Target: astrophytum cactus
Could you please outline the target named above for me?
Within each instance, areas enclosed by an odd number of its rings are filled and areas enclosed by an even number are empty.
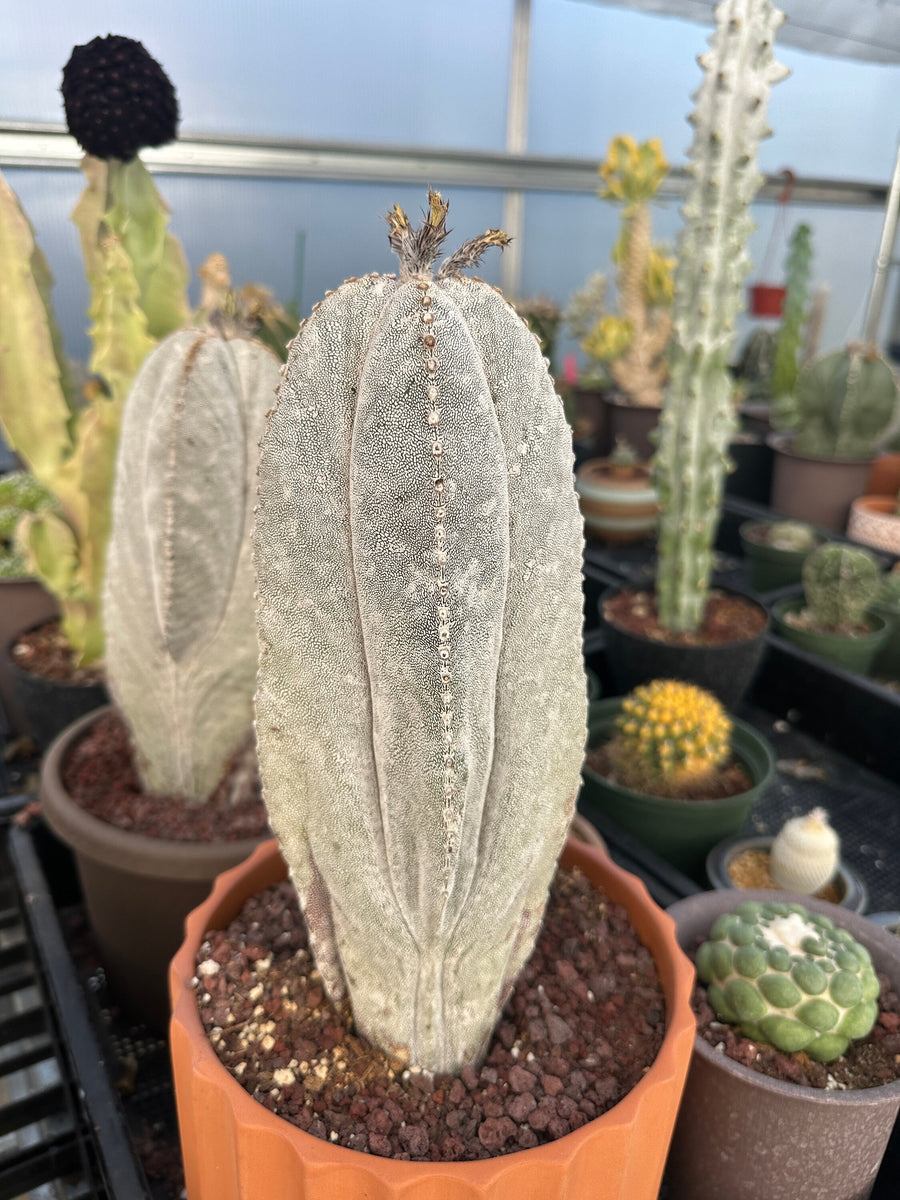
[[[496,230],[465,244],[434,274],[431,268],[446,233],[446,204],[433,192],[425,224],[415,231],[399,207],[388,216],[401,273],[349,280],[317,306],[296,337],[261,448],[256,547],[260,660],[255,714],[264,796],[303,906],[319,971],[332,998],[349,995],[357,1028],[374,1043],[426,1070],[453,1070],[478,1059],[539,928],[549,884],[573,809],[585,739],[586,706],[581,649],[581,523],[573,486],[571,436],[534,335],[495,289],[458,273],[506,238]]]
[[[131,731],[145,788],[203,802],[215,788],[230,758],[247,741],[251,731],[256,654],[250,533],[255,496],[257,447],[278,381],[279,363],[274,354],[254,340],[209,329],[189,329],[170,335],[147,358],[130,392],[123,417],[116,472],[104,602],[107,677],[110,689]]]

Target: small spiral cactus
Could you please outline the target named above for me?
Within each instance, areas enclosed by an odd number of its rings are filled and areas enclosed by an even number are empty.
[[[808,814],[787,820],[773,842],[770,851],[769,871],[773,881],[779,888],[805,895],[812,895],[829,883],[839,867],[840,839],[828,820],[828,814],[822,807],[816,807]]]
[[[784,521],[773,524],[770,528],[767,543],[773,549],[788,551],[811,551],[816,547],[818,540],[814,527],[806,523],[798,521]]]
[[[616,721],[617,733],[608,749],[620,781],[626,786],[660,795],[707,779],[729,759],[732,724],[724,708],[712,694],[696,686],[669,679],[658,679],[634,689],[623,701],[622,710]]]
[[[829,1063],[844,1053],[852,1040],[867,1036],[876,1022],[879,984],[868,950],[827,917],[792,903],[746,901],[732,912],[720,916],[712,926],[709,940],[699,947],[696,961],[698,976],[707,985],[709,1002],[721,1020],[739,1027],[743,1034],[755,1041],[771,1044],[786,1054],[803,1050],[812,1060]]]
[[[867,550],[835,543],[826,543],[812,552],[804,561],[802,575],[806,603],[816,628],[823,630],[855,629],[861,624],[867,610],[877,600],[881,585],[881,577],[876,558]]]

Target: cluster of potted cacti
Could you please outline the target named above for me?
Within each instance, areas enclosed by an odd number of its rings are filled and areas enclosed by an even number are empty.
[[[0,362],[27,394],[48,384],[39,418],[19,402],[7,430],[46,492],[22,493],[17,528],[35,555],[52,550],[65,623],[85,660],[102,655],[114,707],[73,723],[44,758],[41,796],[47,821],[76,850],[89,914],[118,997],[151,1022],[164,1019],[164,972],[189,908],[185,941],[170,964],[171,1042],[189,1200],[349,1197],[622,1197],[655,1200],[683,1093],[669,1170],[671,1197],[780,1196],[772,1175],[791,1179],[773,1132],[756,1174],[750,1168],[753,1071],[694,1038],[691,955],[706,989],[693,1006],[744,1037],[827,1062],[869,1035],[879,1016],[877,969],[900,991],[900,953],[887,937],[776,893],[706,894],[674,924],[606,854],[568,840],[588,737],[583,796],[698,880],[710,846],[740,827],[776,769],[767,741],[730,713],[760,656],[766,616],[758,604],[716,637],[708,666],[668,668],[667,652],[692,656],[715,620],[710,561],[734,421],[728,368],[769,86],[784,74],[771,50],[781,15],[768,0],[724,0],[703,69],[673,309],[674,342],[656,466],[660,537],[656,594],[638,599],[629,617],[659,623],[652,638],[626,628],[641,650],[628,696],[588,702],[582,655],[582,508],[590,516],[585,474],[573,483],[571,432],[536,334],[497,290],[463,273],[508,239],[491,229],[436,264],[447,235],[447,203],[434,191],[418,228],[398,206],[387,217],[399,273],[348,279],[301,321],[282,365],[285,315],[259,293],[234,294],[223,261],[207,261],[200,310],[189,326],[181,256],[136,149],[163,134],[178,107],[152,64],[155,101],[140,133],[110,144],[102,115],[85,104],[84,56],[74,54],[65,85],[73,130],[91,154],[82,221],[93,302],[96,386],[83,407],[69,407],[26,220],[8,195],[0,246],[22,282],[7,311],[31,341]],[[616,139],[603,173],[611,196],[626,204],[617,260],[622,318],[594,329],[613,380],[647,406],[668,374],[665,264],[650,246],[647,205],[666,169],[657,147]],[[765,537],[771,549],[805,551],[806,610],[778,612],[787,629],[858,624],[887,592],[872,558],[796,525]],[[656,1028],[656,1041],[628,1087],[601,1088],[609,1042],[590,1043],[563,1005],[567,991],[606,1021],[622,1003],[606,959],[648,975],[635,1023]],[[111,819],[81,787],[78,755],[124,728],[142,810],[178,810],[178,835]],[[791,1096],[812,1090],[776,1080],[773,1109],[788,1130],[823,1123],[830,1141],[818,1160],[849,1159],[833,1198],[861,1195],[863,1173],[844,1127],[863,1102]],[[867,1138],[877,1162],[900,1101],[900,1081],[881,1086]],[[591,898],[549,950],[539,940],[546,913],[575,892]],[[795,830],[786,827],[771,854],[773,881],[803,892],[807,880],[788,869]],[[589,955],[600,927],[634,938],[633,950]],[[91,45],[119,71],[138,53],[124,38]],[[818,817],[818,872],[834,873],[835,841]],[[328,1053],[298,1034],[300,1018],[322,1017]],[[608,465],[621,480],[635,470],[634,454],[621,446]],[[797,308],[780,362],[796,356]],[[639,474],[640,501],[655,515],[656,495]],[[423,1095],[453,1112],[426,1121]],[[276,913],[278,927],[268,943],[262,917]],[[543,955],[555,979],[536,974]]]

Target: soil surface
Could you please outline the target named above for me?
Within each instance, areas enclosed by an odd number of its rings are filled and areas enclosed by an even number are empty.
[[[772,880],[769,870],[770,854],[768,850],[751,848],[743,851],[732,858],[727,867],[727,874],[736,888],[743,889],[763,888],[768,889],[778,889],[779,885]],[[840,904],[844,894],[833,881],[815,893],[816,898],[836,904]]]
[[[535,951],[518,978],[481,1068],[465,1067],[459,1076],[429,1076],[388,1058],[354,1033],[346,1006],[337,1012],[327,999],[310,956],[305,928],[292,887],[286,881],[251,899],[227,930],[208,933],[198,958],[196,983],[201,1020],[221,1061],[255,1099],[310,1134],[345,1147],[397,1159],[459,1161],[493,1157],[561,1138],[616,1104],[640,1080],[657,1055],[665,1030],[665,1001],[650,953],[641,945],[624,909],[595,890],[581,871],[558,872]]]
[[[721,799],[741,794],[753,788],[753,781],[741,763],[733,759],[704,781],[693,781],[690,785],[673,786],[665,790],[656,789],[650,793],[648,788],[637,786],[631,780],[627,783],[617,777],[614,754],[610,750],[610,742],[587,751],[586,764],[598,774],[613,784],[660,797],[693,800]]]
[[[815,1088],[835,1090],[858,1090],[879,1086],[900,1079],[900,997],[891,989],[887,976],[879,975],[881,990],[879,1001],[879,1016],[869,1036],[851,1044],[845,1055],[830,1063],[816,1063],[803,1052],[786,1054],[771,1046],[751,1041],[732,1027],[719,1021],[708,1002],[706,988],[697,982],[691,1002],[698,1021],[698,1034],[713,1047],[739,1063],[771,1078]]]
[[[771,546],[778,541],[778,523],[770,525],[760,524],[742,531],[742,535],[750,542],[763,546]],[[817,537],[808,547],[801,548],[803,553],[809,552],[821,543],[821,538]],[[778,549],[795,549],[795,547],[774,547]]]
[[[66,757],[62,772],[63,784],[74,801],[94,816],[119,828],[158,838],[193,842],[232,841],[263,836],[269,831],[254,754],[243,753],[234,759],[210,799],[202,804],[189,804],[181,797],[143,791],[137,772],[129,734],[119,714],[113,710],[100,717]]]
[[[784,613],[782,619],[789,626],[803,632],[822,633],[850,638],[862,636],[872,632],[873,627],[869,622],[864,622],[858,625],[842,624],[831,626],[824,626],[819,623],[810,609],[801,609],[797,611],[789,611]]]
[[[709,592],[702,625],[698,631],[691,633],[675,633],[659,625],[655,596],[653,592],[624,589],[603,603],[603,617],[620,630],[672,645],[717,645],[749,640],[759,635],[766,627],[767,617],[764,609],[747,599],[715,590]]]
[[[59,620],[55,619],[35,629],[22,634],[11,648],[12,661],[20,669],[48,680],[70,684],[93,684],[103,682],[104,676],[102,665],[95,663],[88,666],[76,666],[70,644],[63,634]]]

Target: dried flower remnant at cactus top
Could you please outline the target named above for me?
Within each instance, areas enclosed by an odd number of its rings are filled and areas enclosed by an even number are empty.
[[[585,740],[586,704],[580,646],[581,525],[573,486],[571,437],[535,337],[495,288],[457,273],[508,239],[494,229],[464,245],[434,274],[432,265],[446,235],[447,205],[433,192],[424,224],[416,230],[398,207],[387,218],[401,274],[349,280],[317,306],[296,337],[261,450],[259,511],[255,538],[260,646],[256,723],[265,798],[304,908],[319,969],[333,999],[349,993],[357,1027],[374,1043],[430,1071],[455,1070],[478,1059],[538,930],[551,877],[573,808]]]

